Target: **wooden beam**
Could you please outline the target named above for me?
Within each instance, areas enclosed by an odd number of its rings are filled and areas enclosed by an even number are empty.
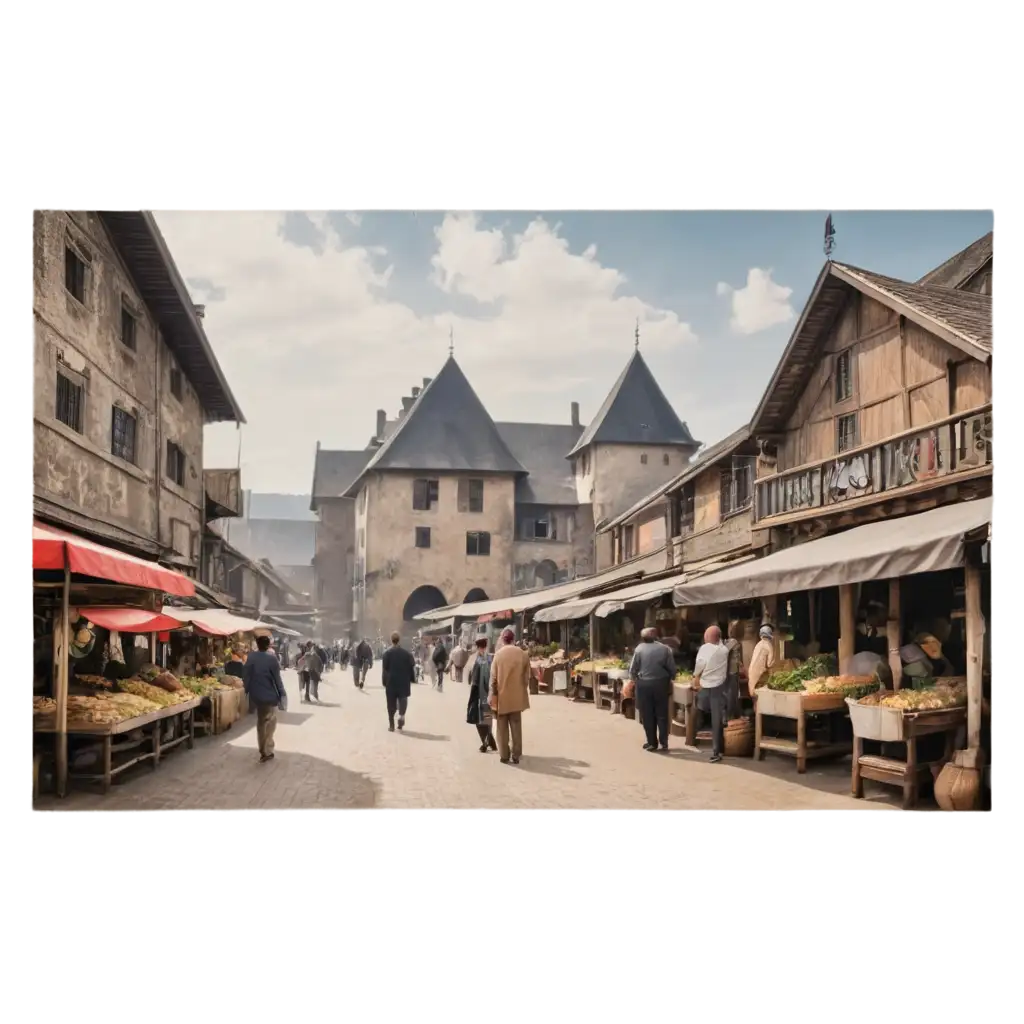
[[[981,605],[981,568],[969,559],[965,565],[965,586],[967,665],[967,741],[969,750],[979,750],[981,743],[982,681],[985,625]]]
[[[841,674],[845,669],[846,664],[853,655],[855,650],[856,611],[854,597],[854,585],[850,584],[839,585],[839,622],[840,632],[838,648],[838,668]]]
[[[70,569],[65,565],[59,632],[55,628],[54,639],[54,654],[56,674],[56,749],[55,753],[56,771],[56,792],[58,797],[63,797],[66,793],[68,770],[67,717],[70,626],[69,619]]]
[[[900,582],[898,578],[889,579],[889,586],[887,630],[888,659],[893,678],[894,689],[900,689],[902,678],[902,664],[899,651],[902,635],[902,616]]]

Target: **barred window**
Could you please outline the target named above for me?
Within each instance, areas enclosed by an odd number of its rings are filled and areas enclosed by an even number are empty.
[[[73,380],[62,372],[58,371],[57,376],[56,399],[56,408],[55,413],[56,419],[79,433],[83,432],[84,385]]]
[[[136,418],[125,410],[114,406],[112,412],[112,435],[111,450],[113,455],[133,464],[136,460]]]
[[[184,486],[185,480],[185,467],[186,461],[184,451],[175,443],[167,441],[166,476],[180,486]]]

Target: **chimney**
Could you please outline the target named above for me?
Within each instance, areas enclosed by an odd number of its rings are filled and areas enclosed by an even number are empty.
[[[413,397],[405,396],[402,400],[402,413],[407,412],[411,407],[414,401]]]
[[[421,392],[421,387],[413,387],[411,390],[411,396],[414,400],[418,397]]]
[[[385,432],[387,416],[386,411],[382,409],[378,409],[376,415],[376,432],[375,436],[378,438],[382,438]]]
[[[580,427],[579,403],[575,401],[571,403],[571,425],[574,427]]]
[[[197,317],[201,320],[205,318],[205,304],[197,304],[193,307]]]
[[[422,380],[422,385],[424,389],[429,385],[431,381],[431,377],[424,377]]]

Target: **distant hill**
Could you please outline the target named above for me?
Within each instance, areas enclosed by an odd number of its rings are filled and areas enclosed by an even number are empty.
[[[247,492],[248,518],[256,520],[265,519],[293,520],[303,522],[316,522],[316,516],[310,509],[310,495]]]

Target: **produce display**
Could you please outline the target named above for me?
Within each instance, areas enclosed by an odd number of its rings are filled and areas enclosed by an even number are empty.
[[[133,694],[151,701],[160,707],[166,708],[180,703],[184,703],[194,699],[195,694],[185,687],[173,693],[139,679],[127,679],[119,682],[118,686],[121,692]]]
[[[966,706],[967,700],[966,687],[960,684],[955,685],[939,685],[929,689],[918,689],[882,690],[860,698],[859,705],[879,705],[883,707],[908,711],[937,710]]]
[[[545,645],[531,645],[529,652],[529,656],[536,659],[551,658],[560,650],[560,644],[555,642]]]
[[[864,696],[879,691],[880,683],[876,676],[838,675],[810,681],[805,684],[806,691],[810,693],[830,693],[839,694],[852,699],[858,699]]]
[[[575,666],[575,671],[580,673],[597,672],[603,672],[615,669],[625,670],[629,668],[629,662],[621,659],[616,659],[605,657],[582,662]]]
[[[73,678],[75,682],[89,686],[110,690],[113,686],[113,682],[104,676],[85,674],[76,674]]]
[[[802,692],[807,690],[804,684],[820,678],[834,677],[837,668],[835,656],[831,654],[814,655],[795,667],[789,667],[793,662],[788,663],[786,668],[774,672],[768,679],[766,684],[768,689],[785,692]]]
[[[688,683],[692,682],[693,676],[692,672],[684,669],[680,669],[675,676],[675,682]]]
[[[56,713],[56,702],[53,698],[38,696],[33,696],[33,711],[34,715],[44,716]]]
[[[180,682],[184,688],[183,692],[192,695],[207,696],[218,690],[232,690],[232,685],[210,676],[204,677],[182,676]]]

